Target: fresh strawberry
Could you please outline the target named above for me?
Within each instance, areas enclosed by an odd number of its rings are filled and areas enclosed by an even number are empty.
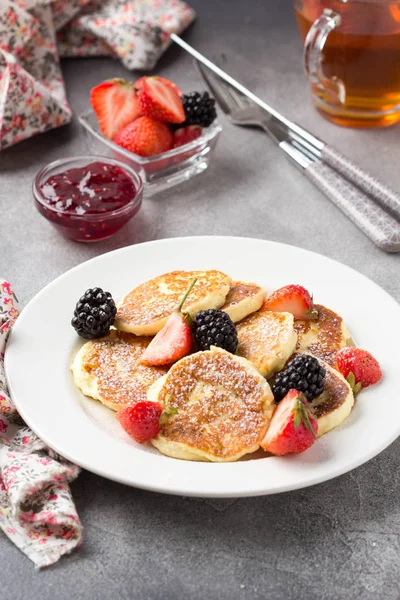
[[[188,126],[181,128],[177,129],[174,134],[174,139],[173,146],[174,148],[182,146],[196,139],[201,136],[202,132],[202,127],[197,125]]]
[[[139,95],[131,83],[117,78],[104,81],[92,89],[90,95],[91,104],[97,116],[100,128],[105,137],[112,139],[117,132],[142,114],[139,101]]]
[[[337,368],[346,379],[352,388],[354,393],[358,393],[361,389],[378,382],[382,376],[381,368],[378,362],[368,351],[349,346],[343,348],[336,353],[336,362]]]
[[[266,451],[279,456],[291,453],[300,453],[306,450],[314,443],[318,429],[318,424],[310,406],[304,395],[298,391],[293,389],[288,392],[284,398],[279,404],[274,413],[268,430],[261,444],[262,448]]]
[[[182,123],[185,119],[185,114],[182,101],[177,92],[158,78],[156,77],[148,77],[143,80],[139,93],[139,99],[142,112],[151,118],[172,123]]]
[[[292,314],[296,320],[314,320],[318,319],[318,310],[314,307],[312,298],[309,292],[302,286],[292,284],[283,287],[275,291],[268,297],[266,299],[263,306],[263,310],[267,310],[279,312],[288,312]]]
[[[175,362],[188,354],[192,350],[193,339],[191,330],[185,319],[185,316],[181,313],[181,309],[189,294],[198,279],[194,278],[187,289],[178,306],[170,316],[162,329],[158,332],[144,352],[141,358],[141,362],[148,365],[163,365]]]
[[[160,154],[171,149],[173,141],[173,135],[169,128],[166,124],[146,116],[142,116],[125,126],[122,130],[118,132],[114,138],[115,143],[136,154],[141,156],[148,157]]]
[[[173,82],[172,81],[160,76],[152,76],[156,79],[160,81],[172,89],[177,93],[179,97],[182,97],[183,93],[177,85]],[[143,76],[145,77],[142,77],[134,83],[134,87],[138,90],[140,90],[145,79],[147,79],[147,76]]]
[[[125,431],[139,443],[143,443],[156,437],[160,431],[160,427],[159,423],[162,412],[160,404],[148,401],[142,401],[132,406],[127,406],[116,414],[118,420]]]

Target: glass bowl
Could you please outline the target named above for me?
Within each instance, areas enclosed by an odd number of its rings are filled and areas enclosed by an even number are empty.
[[[110,237],[119,231],[139,210],[142,203],[143,191],[143,183],[141,178],[134,169],[119,161],[102,156],[92,155],[65,158],[52,162],[43,168],[36,176],[33,183],[33,194],[37,210],[64,236],[75,241],[84,242],[91,242],[100,241]],[[41,189],[43,184],[52,176],[70,169],[84,167],[93,162],[107,163],[120,168],[133,180],[135,191],[131,199],[123,207],[113,210],[95,214],[75,214],[63,209],[57,208],[57,204],[51,205],[44,197]]]
[[[98,151],[100,145],[102,154],[106,149],[108,154],[134,168],[143,179],[146,196],[150,196],[163,190],[170,188],[203,172],[207,169],[213,152],[222,129],[216,120],[209,127],[204,129],[200,137],[185,145],[156,156],[147,158],[131,153],[103,136],[98,125],[97,118],[92,110],[79,117],[79,121],[88,134],[87,140],[91,151]]]

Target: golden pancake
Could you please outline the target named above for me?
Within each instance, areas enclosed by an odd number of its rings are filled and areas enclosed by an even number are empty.
[[[319,437],[341,424],[349,415],[354,404],[354,396],[351,387],[341,374],[324,361],[319,358],[319,362],[323,365],[326,370],[323,393],[312,401],[311,403],[318,421],[318,431],[317,436]]]
[[[228,314],[234,323],[236,323],[253,313],[259,310],[263,303],[267,292],[264,289],[253,283],[240,281],[236,281],[232,283],[224,304],[221,309]]]
[[[252,363],[264,377],[268,378],[278,371],[282,369],[296,347],[297,335],[293,328],[294,318],[290,313],[282,312],[260,311],[251,315],[237,324],[238,346],[236,353],[252,362]]]
[[[115,323],[117,329],[131,332],[137,335],[155,335],[165,324],[169,316],[176,307],[187,289],[191,280],[197,276],[197,281],[189,296],[183,305],[182,312],[186,312],[193,318],[200,310],[220,308],[224,303],[230,287],[231,278],[219,271],[213,270],[206,271],[174,271],[155,278],[139,286],[130,292],[124,297],[119,305]]]
[[[138,363],[151,338],[139,337],[126,333],[112,330],[108,336],[100,339],[90,341],[83,345],[77,354],[71,367],[75,382],[84,394],[98,400],[111,409],[117,411],[129,405],[146,400],[148,388],[167,372],[167,368],[147,366]]]
[[[353,345],[350,335],[342,319],[338,314],[322,305],[315,304],[318,311],[318,320],[314,321],[305,321],[299,320],[294,322],[294,328],[297,333],[298,338],[297,340],[296,351],[309,353],[333,366],[335,365],[336,354],[339,349],[348,345]]]
[[[161,420],[161,432],[151,443],[163,453],[172,457],[190,460],[221,462],[237,461],[243,455],[254,452],[258,449],[269,424],[274,410],[273,397],[269,384],[247,360],[231,354],[219,348],[212,347],[209,351],[195,353],[184,358],[171,367],[169,373],[149,390],[148,399],[161,402],[164,406],[166,418]]]

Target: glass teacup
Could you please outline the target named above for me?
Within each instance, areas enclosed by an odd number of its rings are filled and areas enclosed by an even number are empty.
[[[338,124],[350,127],[376,127],[390,125],[400,121],[400,2],[389,0],[295,0],[295,9],[300,32],[305,42],[304,53],[305,67],[310,83],[315,106],[326,118]]]

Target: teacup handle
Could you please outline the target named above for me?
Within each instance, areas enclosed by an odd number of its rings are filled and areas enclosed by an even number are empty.
[[[335,77],[330,78],[325,75],[323,69],[323,61],[322,52],[329,34],[341,24],[341,16],[337,13],[329,9],[325,9],[319,18],[313,24],[310,29],[306,38],[304,49],[304,64],[305,70],[311,84],[324,92],[328,92],[329,104],[344,104],[345,100],[346,92],[344,84],[341,80]]]

